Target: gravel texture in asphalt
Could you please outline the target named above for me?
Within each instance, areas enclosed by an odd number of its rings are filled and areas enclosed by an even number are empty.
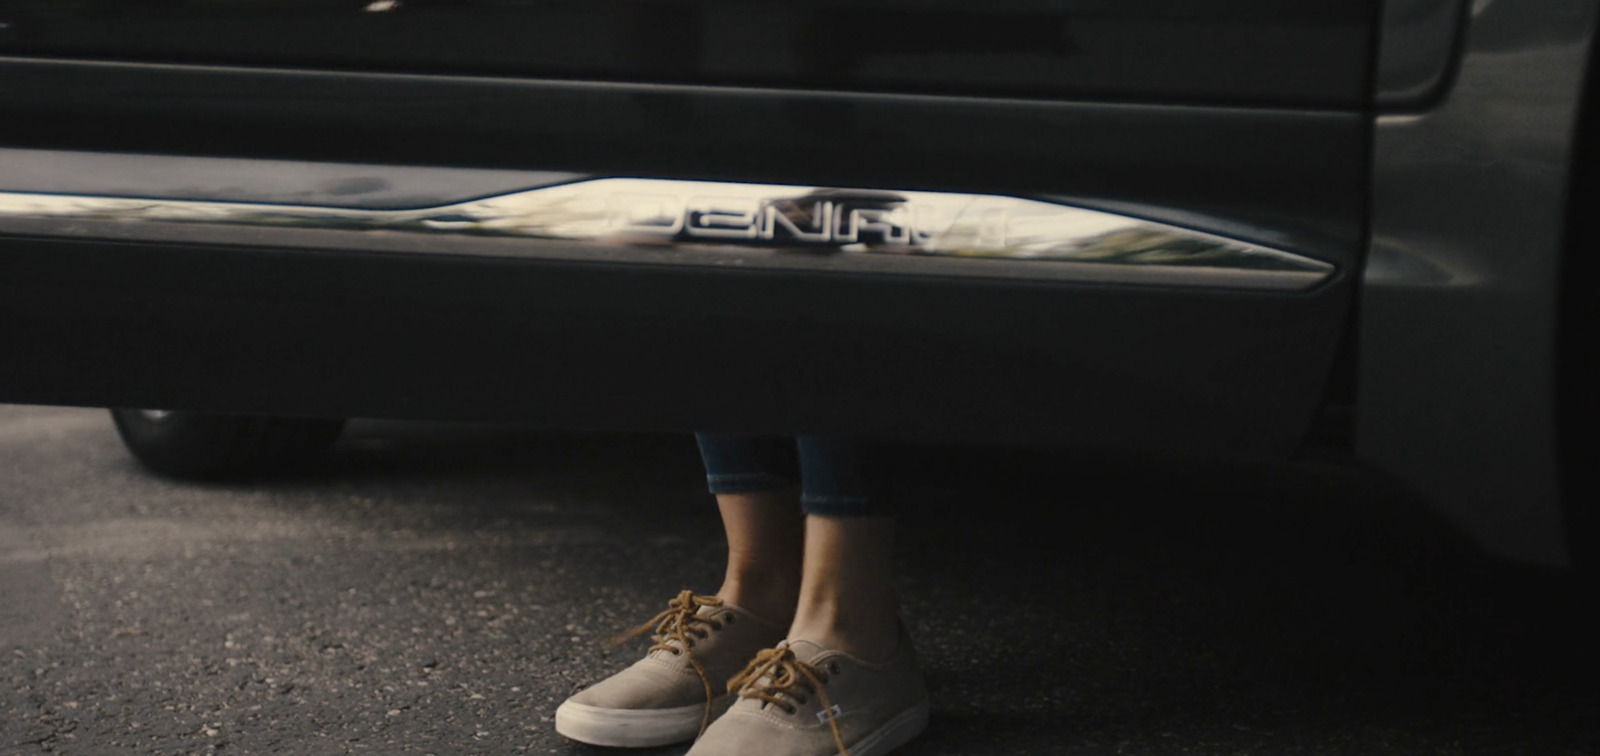
[[[689,437],[569,434],[505,427],[356,422],[322,467],[294,477],[224,485],[172,482],[141,471],[120,447],[105,411],[0,405],[0,753],[608,753],[567,742],[552,731],[552,713],[561,699],[635,658],[642,646],[607,652],[604,639],[653,615],[679,588],[715,589],[724,545]],[[904,754],[1101,754],[1600,753],[1591,594],[1562,574],[1501,564],[1479,557],[1450,530],[1393,489],[1338,466],[948,450],[897,451],[884,468],[902,503],[898,560],[905,611],[933,690],[934,723]]]

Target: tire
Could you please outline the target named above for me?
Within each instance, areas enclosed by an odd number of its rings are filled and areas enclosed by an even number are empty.
[[[121,439],[136,459],[146,468],[160,474],[183,479],[212,480],[267,475],[301,469],[321,456],[337,440],[345,421],[341,419],[294,418],[225,415],[189,412],[172,412],[132,409],[111,409],[111,413]]]

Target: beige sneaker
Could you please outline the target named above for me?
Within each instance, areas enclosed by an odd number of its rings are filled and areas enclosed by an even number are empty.
[[[899,647],[888,661],[876,665],[804,640],[786,641],[761,652],[742,673],[728,684],[740,697],[726,713],[716,720],[687,753],[691,756],[881,756],[917,737],[928,725],[929,707],[923,680],[910,640],[902,629]]]
[[[596,745],[620,747],[655,747],[693,740],[732,699],[723,683],[747,664],[756,653],[783,638],[784,630],[714,596],[696,596],[685,590],[669,602],[669,608],[622,639],[652,631],[655,640],[644,659],[569,698],[555,711],[555,731],[573,740]]]

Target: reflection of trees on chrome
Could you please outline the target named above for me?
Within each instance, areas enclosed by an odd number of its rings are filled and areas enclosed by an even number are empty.
[[[1262,251],[1258,252],[1226,240],[1181,234],[1154,227],[1145,226],[1114,230],[1067,244],[1045,239],[1036,245],[1019,239],[1015,246],[1000,252],[1001,256],[1024,257],[1028,259],[1129,264],[1213,266],[1267,270],[1302,270],[1310,268],[1291,259]],[[996,253],[979,250],[963,250],[956,253],[962,256],[993,257]]]
[[[553,191],[542,196],[531,192],[436,210],[416,211],[378,220],[382,226],[393,230],[560,239],[579,239],[595,236],[595,230],[609,224],[610,212],[604,203],[580,194]]]
[[[1181,238],[1173,234],[1149,228],[1135,228],[1109,232],[1084,242],[1080,249],[1068,254],[1065,258],[1085,261],[1122,262],[1128,263],[1201,265],[1214,264],[1224,258],[1232,258],[1236,254],[1229,245],[1219,240],[1192,238]],[[1271,258],[1261,257],[1248,267],[1276,268]]]

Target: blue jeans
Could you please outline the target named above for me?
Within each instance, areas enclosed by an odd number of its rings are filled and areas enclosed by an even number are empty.
[[[698,433],[696,437],[707,473],[708,490],[713,494],[779,491],[800,487],[802,510],[807,514],[827,516],[885,516],[893,513],[885,498],[873,490],[866,455],[859,442],[841,437],[803,435],[792,438],[738,434]]]

